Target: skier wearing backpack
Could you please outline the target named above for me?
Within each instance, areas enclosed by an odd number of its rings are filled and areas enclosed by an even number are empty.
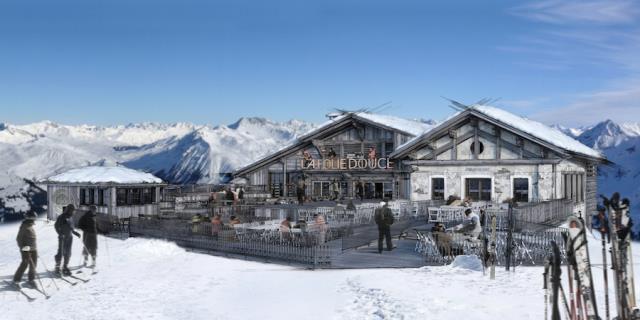
[[[80,234],[74,230],[72,217],[75,210],[75,207],[70,203],[64,210],[63,214],[58,217],[54,225],[55,229],[58,234],[58,251],[55,257],[56,266],[55,267],[55,272],[59,274],[61,270],[60,265],[63,259],[64,259],[63,263],[62,274],[67,275],[72,274],[68,268],[69,259],[70,260],[72,244],[72,234],[79,238],[80,238]]]
[[[385,199],[383,203],[382,207],[376,209],[374,217],[376,223],[378,227],[379,234],[378,245],[378,251],[380,255],[383,250],[383,239],[386,239],[387,251],[391,251],[393,247],[392,243],[390,227],[394,223],[394,219],[393,214],[391,210],[388,206],[388,199]]]

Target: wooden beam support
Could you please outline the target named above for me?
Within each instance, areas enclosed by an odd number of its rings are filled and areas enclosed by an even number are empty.
[[[499,127],[495,126],[494,127],[496,138],[496,148],[495,157],[496,159],[500,159],[501,157],[502,139],[501,135],[501,131]]]
[[[479,135],[478,128],[479,124],[477,119],[473,119],[472,121],[473,131],[473,140],[474,138],[473,147],[473,159],[476,160],[478,159],[480,146],[479,143]]]
[[[500,160],[422,160],[404,161],[403,164],[408,165],[419,165],[432,166],[467,166],[471,165],[484,166],[507,165],[526,165],[549,164],[559,164],[563,159],[515,159],[511,160],[505,159]]]

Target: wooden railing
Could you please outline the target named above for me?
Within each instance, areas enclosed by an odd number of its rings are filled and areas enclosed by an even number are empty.
[[[275,260],[286,261],[316,267],[331,264],[331,256],[340,250],[339,243],[333,240],[341,236],[341,230],[335,230],[288,232],[282,232],[276,229],[223,228],[215,229],[211,223],[189,223],[185,221],[154,219],[144,219],[132,218],[129,225],[129,232],[131,236],[137,236],[166,239],[189,248],[233,254],[237,254]]]

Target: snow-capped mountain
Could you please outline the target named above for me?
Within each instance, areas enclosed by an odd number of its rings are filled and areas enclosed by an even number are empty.
[[[637,183],[640,178],[640,132],[638,123],[628,123],[620,125],[610,120],[607,120],[587,129],[576,137],[580,142],[603,152],[612,163],[611,165],[600,166],[599,170],[598,189],[599,193],[609,196],[614,192],[620,192],[623,197],[628,197],[631,201],[633,214],[637,222],[640,217],[640,184]],[[636,223],[636,230],[640,230],[640,224]]]
[[[74,168],[91,164],[106,165],[123,164],[129,167],[153,173],[171,183],[218,183],[222,173],[229,173],[236,167],[247,164],[265,154],[281,147],[296,137],[314,128],[313,124],[294,120],[280,123],[260,118],[243,118],[228,126],[202,126],[186,123],[167,124],[147,123],[105,127],[84,125],[76,126],[62,125],[47,121],[24,125],[0,124],[0,214],[11,215],[16,212],[23,212],[33,207],[41,209],[44,204],[44,191],[35,183],[55,174]]]

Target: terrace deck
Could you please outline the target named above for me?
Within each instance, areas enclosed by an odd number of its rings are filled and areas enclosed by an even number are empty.
[[[339,255],[332,258],[332,264],[327,268],[334,269],[354,269],[377,268],[418,268],[426,265],[425,258],[421,255],[414,251],[416,240],[402,239],[393,239],[394,250],[390,251],[385,250],[382,254],[378,254],[377,241],[372,242],[369,246],[355,249],[351,249],[344,251]]]

